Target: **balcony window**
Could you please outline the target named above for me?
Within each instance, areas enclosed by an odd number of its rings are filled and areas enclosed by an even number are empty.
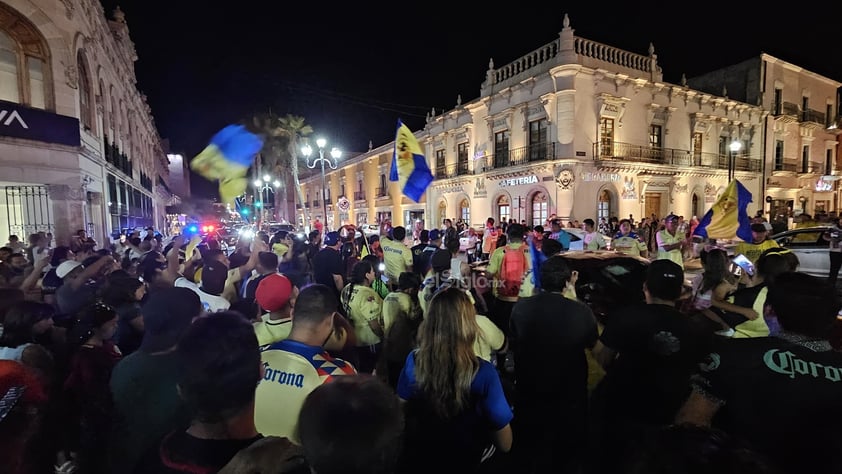
[[[436,175],[437,177],[441,178],[445,177],[446,171],[445,172],[446,164],[446,155],[444,149],[440,149],[435,151]]]
[[[650,147],[655,148],[662,148],[662,125],[651,124],[649,128],[649,143]]]
[[[774,171],[780,171],[784,169],[784,142],[781,140],[777,140],[775,144],[775,154]]]
[[[499,132],[495,133],[494,138],[495,138],[494,151],[494,162],[495,168],[500,167],[505,167],[509,165],[509,130]]]
[[[546,119],[540,119],[529,123],[529,161],[537,161],[546,158],[545,148],[547,143],[547,123]]]
[[[776,88],[774,91],[773,114],[777,116],[782,114],[783,110],[782,89]]]
[[[694,164],[697,165],[701,164],[702,149],[703,137],[703,133],[693,133],[693,139],[692,144],[693,150]]]
[[[381,174],[380,177],[380,192],[377,194],[380,196],[385,196],[386,194],[386,186],[387,186],[386,182],[386,178],[385,174]]]
[[[833,152],[831,149],[827,149],[826,151],[825,166],[824,175],[831,175],[833,170],[833,159],[832,161]]]
[[[805,96],[802,99],[801,109],[802,121],[808,121],[809,115],[809,98]]]
[[[600,146],[599,155],[609,157],[614,155],[613,150],[614,136],[615,126],[614,119],[602,117],[600,120]]]
[[[470,203],[466,197],[460,203],[460,217],[465,224],[470,226]]]
[[[457,174],[462,175],[467,174],[468,170],[468,142],[464,142],[457,145]]]
[[[810,150],[809,146],[802,146],[801,168],[801,172],[806,173],[810,172],[810,159],[809,161]]]
[[[80,103],[80,121],[85,129],[89,131],[93,131],[94,117],[95,117],[93,99],[92,88],[86,60],[80,51],[77,56],[78,72],[79,97]]]

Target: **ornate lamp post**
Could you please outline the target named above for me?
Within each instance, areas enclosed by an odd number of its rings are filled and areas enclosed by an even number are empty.
[[[330,152],[330,156],[334,161],[325,158],[324,151],[327,141],[323,138],[318,138],[316,141],[319,153],[319,157],[314,159],[311,165],[310,161],[310,157],[313,153],[312,149],[307,143],[301,150],[307,161],[308,168],[312,169],[321,164],[321,169],[322,189],[321,193],[322,197],[321,202],[324,210],[325,228],[328,228],[327,210],[326,201],[326,190],[325,163],[333,170],[337,169],[338,165],[338,160],[341,156],[342,152],[337,148],[333,147]]]

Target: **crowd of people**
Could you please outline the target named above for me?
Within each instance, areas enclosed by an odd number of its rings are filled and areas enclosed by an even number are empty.
[[[544,226],[488,219],[465,248],[459,241],[461,222],[444,221],[442,228],[420,229],[383,225],[380,235],[367,237],[348,226],[334,231],[257,233],[226,252],[210,237],[179,235],[169,238],[150,228],[101,245],[81,231],[65,246],[40,233],[0,249],[0,457],[9,473],[422,473],[436,469],[448,472],[677,473],[739,472],[748,473],[842,472],[842,463],[832,454],[842,443],[836,423],[842,413],[842,353],[829,342],[842,302],[831,284],[799,272],[795,255],[768,243],[768,227],[759,220],[752,224],[753,239],[737,249],[752,262],[748,270],[732,265],[726,251],[711,242],[693,245],[691,222],[671,214],[663,219],[583,219],[584,249],[605,249],[650,259],[642,288],[645,300],[598,318],[577,293],[578,275],[563,256],[570,247],[569,225],[552,216]],[[683,263],[698,255],[704,270],[687,285]],[[475,286],[474,261],[485,261],[486,289]]]

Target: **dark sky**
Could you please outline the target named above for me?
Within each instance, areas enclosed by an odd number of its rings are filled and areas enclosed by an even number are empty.
[[[434,106],[438,112],[453,108],[460,93],[464,103],[477,98],[490,57],[498,67],[556,39],[566,12],[576,35],[643,55],[652,41],[666,82],[679,83],[683,72],[689,77],[766,53],[842,82],[842,57],[837,23],[831,13],[820,8],[788,8],[784,14],[767,2],[732,2],[717,5],[700,3],[628,2],[612,6],[604,2],[541,2],[463,5],[470,2],[294,2],[274,0],[240,0],[229,2],[174,0],[101,0],[108,15],[118,3],[123,9],[139,58],[136,64],[138,88],[146,94],[162,138],[170,139],[173,150],[192,157],[204,147],[211,135],[222,127],[263,111],[300,115],[330,144],[350,153],[367,151],[369,140],[376,147],[392,140],[399,116],[413,131],[423,127],[425,114]],[[213,193],[215,185],[194,179],[194,190]]]

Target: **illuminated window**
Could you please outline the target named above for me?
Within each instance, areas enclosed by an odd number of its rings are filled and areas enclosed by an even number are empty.
[[[467,199],[463,199],[460,204],[460,216],[462,220],[466,225],[470,225],[470,204]]]
[[[511,207],[508,196],[502,194],[497,200],[497,216],[498,222],[507,222],[511,215]]]
[[[597,218],[597,222],[603,218],[608,221],[611,216],[612,211],[611,204],[611,193],[607,190],[602,190],[599,196]]]
[[[546,194],[542,192],[539,192],[533,195],[531,208],[532,214],[532,226],[541,225],[543,226],[548,218],[548,199]]]

